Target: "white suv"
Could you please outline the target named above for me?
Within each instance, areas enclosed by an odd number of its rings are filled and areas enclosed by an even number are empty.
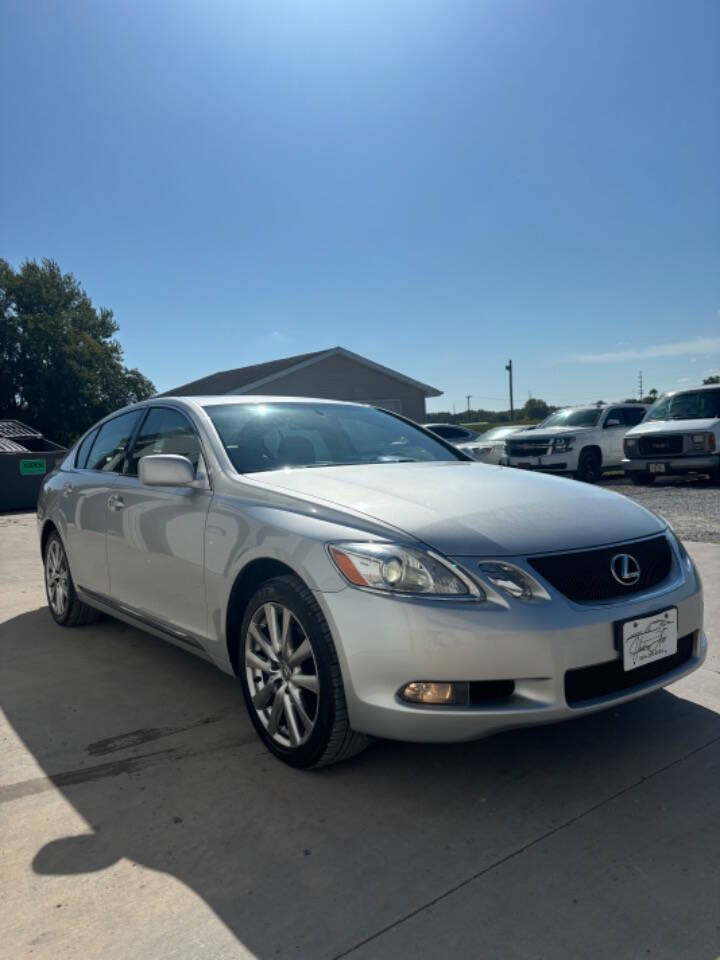
[[[627,433],[624,443],[625,458],[622,464],[634,484],[651,484],[658,475],[708,474],[714,482],[720,482],[720,385],[708,385],[691,389],[676,391],[663,395],[653,407],[644,422]]]
[[[581,480],[593,483],[601,478],[603,470],[620,466],[623,459],[623,441],[626,433],[642,421],[649,407],[639,403],[572,407],[556,411],[532,431],[520,431],[512,435],[505,444],[505,456],[500,460],[504,465],[547,472],[572,475]]]

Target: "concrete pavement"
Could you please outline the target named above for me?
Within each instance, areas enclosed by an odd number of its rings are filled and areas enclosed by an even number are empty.
[[[720,626],[720,545],[688,543],[706,584],[711,654],[704,669],[669,689],[624,707],[559,726],[509,733],[476,743],[446,747],[379,743],[354,761],[310,775],[285,768],[263,751],[246,716],[237,683],[203,662],[109,618],[78,631],[57,628],[45,609],[33,517],[0,517],[0,846],[0,958],[168,958],[373,958],[683,957],[710,960],[720,955]]]

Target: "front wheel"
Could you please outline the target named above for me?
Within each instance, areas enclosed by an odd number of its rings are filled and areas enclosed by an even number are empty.
[[[289,575],[271,579],[257,591],[249,603],[242,622],[238,664],[243,693],[251,719],[259,736],[274,755],[292,766],[304,768],[325,766],[345,759],[361,751],[367,744],[367,737],[352,730],[349,723],[342,680],[337,655],[329,629],[315,598],[298,576]]]
[[[580,455],[577,470],[575,474],[576,479],[588,483],[594,483],[600,480],[602,475],[602,464],[600,454],[594,450],[583,450]]]
[[[638,472],[634,471],[630,473],[631,484],[643,486],[646,485],[652,485],[656,479],[656,475],[645,472]]]

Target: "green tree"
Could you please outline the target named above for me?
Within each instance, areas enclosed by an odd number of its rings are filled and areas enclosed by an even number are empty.
[[[155,394],[154,385],[137,370],[124,367],[122,348],[114,337],[118,330],[111,310],[95,307],[74,276],[62,273],[57,263],[50,259],[25,261],[16,272],[5,260],[0,259],[0,418],[17,418],[26,421],[52,439],[68,445],[92,423],[121,406]]]
[[[720,384],[720,375],[712,375],[707,377],[703,380],[703,384],[706,385]]]
[[[520,419],[527,420],[544,420],[555,408],[551,407],[543,400],[539,398],[529,398],[525,403],[522,410],[522,415]]]

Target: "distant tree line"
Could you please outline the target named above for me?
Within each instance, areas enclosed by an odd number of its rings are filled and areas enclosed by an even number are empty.
[[[123,351],[115,336],[119,329],[109,309],[95,307],[72,273],[62,273],[54,259],[26,260],[16,272],[6,260],[0,259],[0,419],[18,419],[39,430],[51,440],[68,445],[93,423],[119,407],[151,396],[156,392],[152,382],[136,369],[129,369],[123,363]]]
[[[511,413],[509,409],[499,411],[495,410],[471,409],[455,413],[443,411],[427,414],[427,422],[460,423],[480,423],[485,422],[499,424],[511,422]],[[548,404],[543,400],[538,398],[529,398],[522,407],[514,410],[514,420],[519,422],[543,420],[558,408]]]

